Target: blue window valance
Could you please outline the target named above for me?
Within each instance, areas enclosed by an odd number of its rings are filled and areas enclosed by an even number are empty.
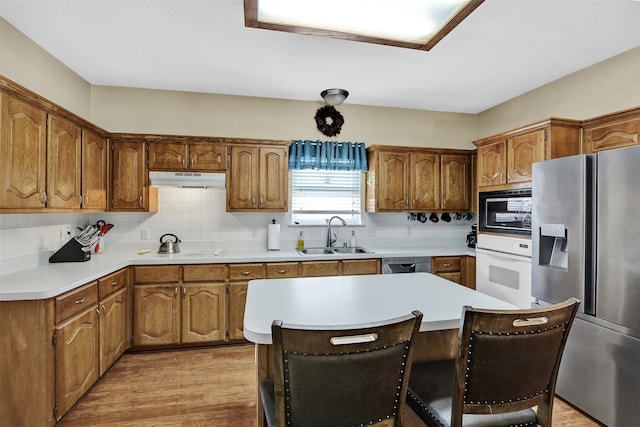
[[[289,155],[289,169],[297,170],[304,169],[329,170],[351,170],[368,171],[365,144],[360,142],[355,143],[345,142],[298,140],[294,140],[290,146]]]

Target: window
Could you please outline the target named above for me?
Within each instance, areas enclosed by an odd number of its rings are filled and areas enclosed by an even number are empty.
[[[325,225],[327,220],[334,215],[338,215],[351,225],[361,225],[361,171],[308,170],[292,170],[292,220],[293,224],[312,225]]]

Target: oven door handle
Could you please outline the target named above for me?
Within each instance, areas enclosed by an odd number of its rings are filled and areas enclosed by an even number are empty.
[[[531,262],[531,257],[530,257],[502,252],[489,250],[478,248],[476,248],[476,254],[480,254],[499,258],[514,262]]]

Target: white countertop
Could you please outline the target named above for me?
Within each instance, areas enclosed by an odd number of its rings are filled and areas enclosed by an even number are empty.
[[[410,313],[415,309],[424,313],[420,331],[429,331],[459,328],[463,305],[491,309],[516,309],[513,305],[454,283],[429,273],[408,273],[399,275],[375,275],[253,280],[249,283],[244,319],[244,337],[253,343],[271,344],[271,325],[274,320],[281,320],[285,323],[298,325],[334,327],[378,322],[393,319]]]
[[[312,255],[301,255],[294,249],[284,249],[280,251],[268,251],[264,249],[222,249],[219,255],[215,255],[215,248],[198,250],[182,250],[180,254],[163,255],[152,252],[139,255],[137,249],[110,249],[100,254],[93,254],[91,261],[47,264],[7,274],[0,275],[0,301],[23,300],[33,300],[51,298],[130,265],[194,264],[209,263],[241,263],[264,262],[305,261],[340,259],[359,259],[410,256],[444,256],[475,255],[475,251],[463,245],[449,246],[379,248],[372,246],[366,246],[375,253],[361,254]]]

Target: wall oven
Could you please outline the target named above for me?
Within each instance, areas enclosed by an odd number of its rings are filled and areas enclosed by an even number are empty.
[[[523,235],[530,236],[531,232],[531,213],[532,209],[531,188],[525,189],[517,189],[483,192],[479,192],[479,215],[478,232]]]
[[[532,249],[531,240],[525,238],[486,234],[479,234],[476,249],[476,290],[486,294],[513,304],[521,308],[530,308],[534,300],[531,295],[531,265]]]

